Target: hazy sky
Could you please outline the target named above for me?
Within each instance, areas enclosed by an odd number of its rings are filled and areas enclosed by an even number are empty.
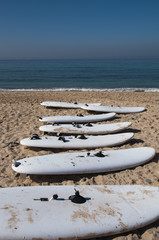
[[[159,0],[0,0],[0,59],[44,59],[49,58],[53,59],[70,58],[110,58],[145,57],[159,57]]]

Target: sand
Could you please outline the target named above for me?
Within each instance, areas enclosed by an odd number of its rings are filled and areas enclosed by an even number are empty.
[[[0,187],[32,186],[43,185],[77,185],[108,184],[112,185],[131,184],[138,184],[159,186],[159,131],[159,93],[137,91],[135,92],[81,92],[77,91],[53,92],[14,92],[0,91],[0,116],[1,132],[0,147],[1,151],[0,172]],[[22,158],[53,153],[58,151],[30,149],[20,145],[19,143],[22,138],[29,137],[34,133],[40,134],[38,129],[43,123],[39,122],[38,118],[41,117],[56,115],[63,115],[90,114],[86,111],[81,109],[51,109],[40,105],[40,101],[52,101],[83,102],[99,102],[104,105],[125,106],[143,106],[148,110],[141,113],[131,114],[118,114],[113,120],[109,120],[104,123],[111,123],[116,122],[131,121],[132,123],[131,127],[127,130],[136,133],[133,139],[127,143],[119,147],[107,148],[103,148],[103,150],[114,149],[120,149],[140,147],[146,146],[155,148],[157,153],[155,158],[146,164],[135,168],[111,173],[77,175],[55,176],[33,176],[21,175],[15,172],[11,168],[12,159],[17,160]],[[159,221],[156,222],[148,226],[138,230],[114,236],[98,238],[102,240],[107,239],[123,240],[152,239],[154,240],[159,239]]]

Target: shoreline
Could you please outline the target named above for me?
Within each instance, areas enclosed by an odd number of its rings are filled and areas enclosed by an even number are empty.
[[[69,91],[90,92],[159,92],[159,88],[137,88],[133,87],[135,88],[98,88],[100,89],[96,88],[49,88],[43,89],[45,88],[39,89],[41,88],[37,89],[31,88],[32,89],[27,88],[13,89],[6,89],[0,88],[0,93],[1,91],[18,92],[24,91],[29,92],[50,92],[48,91],[55,92],[57,91],[62,92]]]
[[[153,186],[159,186],[159,118],[158,114],[159,110],[159,96],[158,92],[148,92],[138,91],[134,92],[106,91],[102,92],[98,91],[49,91],[0,91],[1,113],[0,119],[1,129],[1,137],[0,141],[1,145],[0,180],[0,186],[5,187],[53,185],[120,185],[139,184]],[[126,121],[132,122],[132,124],[126,132],[130,131],[135,133],[134,139],[118,147],[104,148],[94,150],[110,150],[131,148],[148,146],[156,149],[156,157],[146,164],[129,169],[114,172],[90,174],[55,176],[37,176],[21,175],[14,172],[11,168],[12,159],[17,160],[28,157],[41,155],[58,153],[67,151],[47,150],[39,149],[37,150],[23,147],[19,143],[22,138],[28,137],[35,132],[40,135],[39,128],[42,124],[37,118],[54,115],[63,115],[92,114],[82,109],[63,109],[47,108],[40,105],[40,101],[85,102],[99,102],[104,105],[125,106],[138,106],[145,107],[146,111],[140,113],[130,114],[119,114],[113,119],[102,123],[110,123]],[[146,227],[126,233],[108,237],[103,237],[98,239],[105,240],[115,240],[140,239],[144,240],[151,239],[159,232],[159,220]],[[70,150],[66,152],[75,152],[75,150]],[[87,151],[85,148],[81,151]]]

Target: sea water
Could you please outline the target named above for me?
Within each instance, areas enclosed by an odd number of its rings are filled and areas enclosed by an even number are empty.
[[[149,91],[159,91],[159,59],[109,59],[95,60],[90,60],[0,60],[0,90],[84,90],[99,90],[101,91],[118,89],[122,91],[129,90],[143,89]]]

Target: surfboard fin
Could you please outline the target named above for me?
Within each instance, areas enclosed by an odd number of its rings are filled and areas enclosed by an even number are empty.
[[[16,167],[19,167],[17,166],[21,165],[21,163],[14,160],[12,160],[12,164]]]
[[[77,114],[77,116],[81,117],[85,117],[81,114]]]
[[[66,140],[64,136],[59,136],[58,140],[60,140],[64,142],[66,142]]]
[[[32,134],[31,139],[31,140],[35,140],[40,139],[39,135],[37,134]]]
[[[94,155],[98,157],[105,157],[105,155],[101,152],[103,151],[100,151],[95,154]]]
[[[72,124],[73,126],[78,128],[82,128],[81,125],[78,124],[74,122],[72,122]]]
[[[87,137],[83,134],[78,138],[81,139],[87,139]]]
[[[87,123],[86,126],[90,127],[94,126],[90,123]]]
[[[82,204],[86,202],[86,199],[82,196],[80,195],[79,190],[78,192],[75,188],[75,195],[73,195],[69,196],[69,200],[71,200],[71,202],[78,204]]]

